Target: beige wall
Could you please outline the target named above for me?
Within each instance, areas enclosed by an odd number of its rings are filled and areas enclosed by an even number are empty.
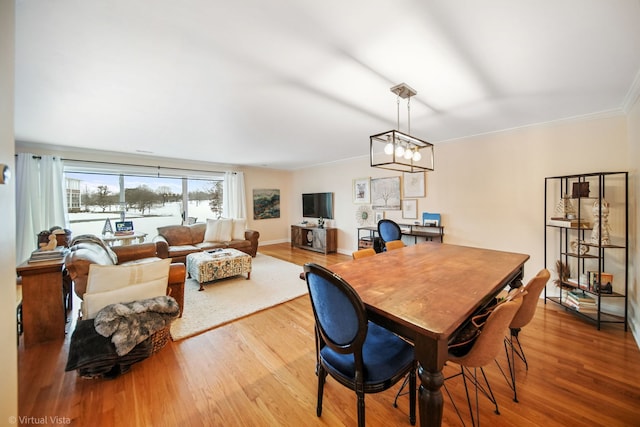
[[[0,341],[1,345],[0,352],[0,424],[5,425],[10,422],[10,418],[18,415],[17,361],[15,300],[16,296],[15,275],[15,209],[3,209],[2,219],[3,229],[2,243],[0,247]],[[13,132],[14,68],[14,0],[0,0],[0,163],[9,165],[14,173],[14,136]],[[0,185],[0,206],[15,206],[15,176],[8,184]]]
[[[613,117],[567,122],[526,128],[436,144],[436,171],[427,173],[427,197],[418,200],[418,211],[440,212],[445,230],[445,242],[529,253],[532,257],[527,271],[532,275],[543,266],[544,177],[554,175],[628,169],[626,121],[623,115]],[[296,199],[303,191],[335,191],[336,220],[332,223],[340,229],[339,246],[341,252],[350,253],[357,245],[355,212],[358,206],[352,203],[352,179],[361,177],[400,176],[399,172],[370,168],[368,156],[294,172],[293,193]],[[293,203],[293,221],[301,221],[301,208],[295,199]],[[400,211],[386,211],[385,217],[404,222]]]
[[[634,111],[628,118],[622,114],[588,119],[566,121],[500,132],[438,144],[435,149],[436,156],[435,171],[427,173],[427,196],[418,200],[418,212],[440,212],[445,230],[445,242],[473,246],[526,253],[531,257],[525,267],[525,279],[532,277],[544,266],[544,177],[577,173],[623,171],[631,171],[630,180],[636,183],[630,187],[630,236],[637,240],[638,215],[636,189],[640,187],[637,176],[640,139],[639,108],[636,104]],[[351,253],[357,246],[356,205],[352,203],[352,179],[363,177],[397,176],[401,173],[370,168],[368,156],[297,171],[293,178],[292,221],[299,222],[302,218],[298,200],[301,193],[312,191],[335,191],[336,220],[332,224],[340,229],[338,243],[340,253]],[[637,270],[630,269],[630,313],[637,320],[639,310]],[[413,220],[403,220],[400,212],[386,212],[386,218],[407,222]],[[638,241],[631,248],[632,257],[638,262]],[[555,265],[547,266],[555,275]],[[366,141],[361,144],[366,151]]]

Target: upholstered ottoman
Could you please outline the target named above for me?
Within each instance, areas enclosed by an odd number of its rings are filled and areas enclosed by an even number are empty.
[[[252,260],[250,255],[238,250],[229,248],[230,249],[221,249],[210,252],[199,252],[186,255],[186,265],[187,271],[190,277],[196,279],[200,285],[200,292],[204,289],[202,284],[207,282],[239,275],[247,273],[247,280],[250,279]]]

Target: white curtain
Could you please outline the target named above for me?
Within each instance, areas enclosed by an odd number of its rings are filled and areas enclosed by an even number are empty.
[[[40,231],[47,230],[53,226],[68,228],[69,224],[66,206],[66,195],[62,160],[51,156],[35,156],[29,153],[18,153],[16,167],[16,258],[19,263],[26,261],[33,250],[37,249],[37,236]]]
[[[223,217],[228,218],[246,218],[246,202],[245,197],[244,172],[225,172],[223,191]]]

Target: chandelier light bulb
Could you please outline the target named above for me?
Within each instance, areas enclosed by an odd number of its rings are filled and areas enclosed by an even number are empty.
[[[389,142],[385,145],[384,152],[386,155],[390,155],[393,154],[394,148],[393,143]]]
[[[408,148],[405,150],[404,157],[406,160],[410,160],[411,159],[413,155],[413,151],[410,149]]]
[[[403,156],[405,151],[403,146],[399,144],[398,144],[395,150],[395,153],[397,157],[401,157]]]
[[[420,161],[422,157],[418,149],[417,151],[417,148],[413,154],[413,160],[414,162],[418,162]]]

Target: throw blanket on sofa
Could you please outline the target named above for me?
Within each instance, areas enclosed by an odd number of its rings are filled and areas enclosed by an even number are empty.
[[[114,345],[119,356],[125,355],[137,345],[145,340],[156,332],[169,325],[173,319],[179,315],[180,309],[175,299],[169,296],[161,296],[153,298],[125,303],[120,303],[108,305],[98,312],[94,321],[95,329],[99,334],[105,337],[111,337],[111,341]]]
[[[113,250],[109,246],[105,244],[103,240],[96,236],[92,234],[85,234],[77,236],[73,239],[69,246],[72,247],[77,244],[87,242],[96,244],[103,248],[105,252],[109,255],[114,265],[118,264],[118,260],[117,256]]]

